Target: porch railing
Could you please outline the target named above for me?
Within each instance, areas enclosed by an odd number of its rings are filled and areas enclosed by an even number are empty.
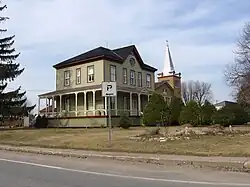
[[[53,112],[43,112],[39,114],[41,115],[45,115],[49,117],[73,117],[80,116],[78,117],[87,116],[103,116],[108,115],[108,110],[107,113],[105,109],[98,109],[96,110],[89,110],[85,111],[81,110],[76,112],[77,111],[71,111]],[[136,116],[140,115],[138,110],[136,109],[131,110],[131,111],[126,109],[122,109],[118,110],[112,109],[111,111],[111,115],[114,116],[119,116],[124,114],[127,115]]]

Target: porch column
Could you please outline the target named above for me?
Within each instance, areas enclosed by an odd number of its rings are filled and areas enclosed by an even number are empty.
[[[61,113],[59,113],[61,116],[62,108],[62,95],[59,95],[59,103],[60,107],[59,112]]]
[[[150,98],[150,95],[148,95],[148,102]]]
[[[86,117],[87,111],[87,92],[84,92],[84,114]]]
[[[78,96],[77,98],[78,94],[76,91],[75,96],[75,116],[77,116],[78,110],[78,105],[77,100],[78,102]]]
[[[54,117],[55,105],[55,100],[53,95],[52,97],[52,114]]]
[[[95,90],[91,92],[93,92],[93,114],[96,115],[95,110],[96,110],[95,106],[96,108],[95,103],[95,99],[96,101],[95,94],[96,91]]]
[[[38,99],[38,116],[40,113],[40,96]]]
[[[115,96],[115,113],[117,117],[118,113],[118,102],[117,104],[118,100],[117,97],[119,96]]]
[[[46,98],[45,102],[46,106],[45,110],[46,108],[45,112],[46,116],[48,112],[48,98],[46,97]]]
[[[141,94],[139,92],[138,97],[138,115],[141,116]]]
[[[130,92],[130,115],[132,116],[133,113],[132,108],[132,92]]]
[[[104,97],[104,103],[105,115],[109,114],[107,112],[107,97]]]

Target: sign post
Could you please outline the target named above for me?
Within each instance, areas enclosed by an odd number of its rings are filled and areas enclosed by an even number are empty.
[[[116,97],[117,95],[116,82],[103,82],[102,85],[102,96],[107,99],[108,107],[108,116],[109,120],[108,120],[109,136],[109,146],[111,146],[112,142],[112,135],[111,128],[112,130],[111,117],[111,101],[112,97]],[[106,106],[105,107],[106,109]]]

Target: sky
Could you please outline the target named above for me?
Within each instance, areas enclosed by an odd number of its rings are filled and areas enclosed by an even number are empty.
[[[233,63],[236,44],[238,38],[246,21],[250,21],[250,0],[244,0],[125,0],[28,0],[3,0],[3,3],[7,3],[8,7],[2,14],[11,18],[0,26],[8,29],[8,35],[15,34],[15,49],[21,53],[17,61],[25,69],[24,73],[8,86],[9,91],[22,85],[22,89],[27,91],[28,101],[37,105],[38,99],[37,95],[43,93],[55,90],[55,71],[51,66],[70,57],[100,46],[115,48],[135,44],[144,62],[157,68],[159,72],[163,71],[165,47],[168,39],[176,71],[182,72],[182,81],[198,80],[211,83],[214,97],[214,101],[232,100],[232,91],[226,83],[223,72],[228,63]]]

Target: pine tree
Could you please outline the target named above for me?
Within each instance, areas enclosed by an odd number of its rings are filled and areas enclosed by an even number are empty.
[[[25,96],[26,92],[20,92],[21,87],[13,91],[8,92],[6,91],[7,83],[12,81],[20,75],[24,70],[24,68],[20,69],[20,64],[14,62],[19,57],[20,53],[15,53],[15,49],[12,47],[14,43],[14,35],[12,36],[4,37],[0,38],[0,120],[2,121],[6,119],[16,119],[25,116],[27,116],[29,112],[35,108],[35,106],[26,106],[26,100]],[[4,17],[0,16],[0,23],[5,21],[9,19],[8,17]],[[8,7],[5,5],[0,7],[0,12],[4,11]],[[0,29],[1,34],[5,33],[8,29]]]
[[[212,116],[215,114],[216,110],[215,106],[211,104],[208,100],[205,100],[204,104],[201,107],[201,119],[202,125],[211,125],[212,123]]]
[[[144,109],[143,114],[143,123],[147,126],[165,125],[169,123],[170,117],[170,110],[167,103],[162,95],[157,93],[153,93],[150,98],[149,102],[148,103]]]
[[[196,101],[192,100],[190,101],[185,105],[187,106],[184,106],[180,114],[180,116],[179,120],[181,124],[187,124],[196,125],[200,125],[200,109],[199,105]]]

